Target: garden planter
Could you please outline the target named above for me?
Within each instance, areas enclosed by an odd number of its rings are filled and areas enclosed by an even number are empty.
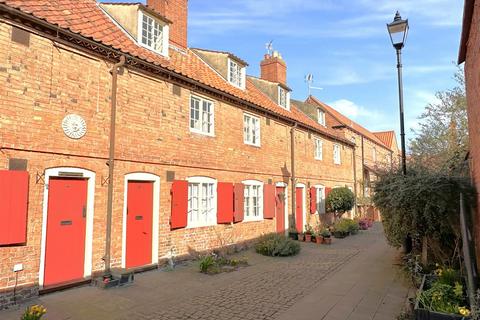
[[[324,237],[322,243],[328,245],[330,245],[332,242],[332,238],[330,237]]]
[[[323,237],[319,236],[317,236],[315,237],[315,241],[318,245],[319,244],[323,243]]]
[[[415,320],[460,320],[465,319],[463,320],[472,319],[469,317],[465,317],[461,315],[457,314],[448,314],[440,312],[432,311],[422,308],[420,304],[420,300],[417,298],[415,302],[414,310]],[[435,279],[436,276],[424,275],[422,281],[422,282],[417,294],[418,298],[423,291],[428,289],[429,284],[428,284],[431,279]]]
[[[289,232],[289,238],[293,240],[297,240],[298,238],[298,233],[294,232]]]
[[[305,242],[312,242],[312,235],[310,234],[305,234]]]
[[[345,238],[348,234],[348,233],[340,231],[334,231],[333,234],[335,238]]]
[[[305,241],[304,234],[302,233],[298,233],[298,241]]]

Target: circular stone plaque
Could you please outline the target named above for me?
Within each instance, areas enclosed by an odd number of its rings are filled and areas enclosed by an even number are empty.
[[[86,123],[84,119],[80,116],[75,114],[66,115],[62,122],[62,127],[64,132],[67,137],[74,139],[78,139],[82,138],[85,134],[87,130]]]

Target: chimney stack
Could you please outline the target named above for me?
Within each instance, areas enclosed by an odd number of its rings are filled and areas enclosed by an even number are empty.
[[[169,28],[169,36],[171,44],[182,49],[187,49],[188,45],[187,41],[188,11],[188,0],[147,0],[147,6],[164,16],[168,19],[172,21]]]
[[[274,51],[273,55],[267,54],[264,56],[264,60],[260,62],[261,72],[261,79],[268,80],[268,81],[277,82],[286,85],[286,77],[287,67],[285,62],[282,58],[278,51]]]

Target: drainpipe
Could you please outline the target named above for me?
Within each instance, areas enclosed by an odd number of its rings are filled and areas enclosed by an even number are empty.
[[[365,170],[364,165],[364,138],[362,135],[361,140],[361,148],[362,152],[361,157],[362,163],[362,179],[363,183],[362,194],[364,198],[365,196],[365,190],[366,186],[364,170]]]
[[[353,171],[354,187],[355,205],[355,210],[354,214],[357,215],[358,208],[357,207],[357,182],[356,163],[356,143],[353,147]]]
[[[109,166],[108,185],[107,214],[106,231],[105,256],[104,255],[105,269],[105,273],[104,278],[110,278],[111,252],[111,236],[112,222],[113,200],[114,165],[115,143],[116,106],[117,102],[117,81],[119,69],[123,67],[126,61],[125,56],[121,56],[118,63],[114,64],[110,72],[112,75],[112,86],[111,109],[111,113],[109,147],[109,153],[108,168]]]
[[[295,217],[296,211],[296,188],[295,167],[295,140],[294,133],[295,135],[295,130],[297,127],[297,123],[296,123],[292,126],[291,131],[291,171],[292,199],[291,204],[292,202],[292,219],[293,227],[296,231],[296,215]]]

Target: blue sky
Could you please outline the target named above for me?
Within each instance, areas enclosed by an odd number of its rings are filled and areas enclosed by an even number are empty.
[[[304,78],[309,72],[314,75],[314,86],[325,88],[320,91],[312,91],[317,97],[373,131],[393,129],[398,133],[399,129],[396,59],[386,28],[386,23],[392,21],[395,11],[399,10],[403,18],[409,18],[410,31],[403,53],[406,125],[408,137],[412,137],[410,130],[418,125],[418,117],[427,103],[435,101],[434,92],[454,87],[453,75],[456,70],[455,62],[457,57],[461,27],[463,1],[458,0],[249,0],[189,0],[189,46],[230,51],[249,63],[248,74],[259,75],[259,63],[266,51],[265,44],[273,39],[273,48],[281,53],[288,65],[288,84],[293,90],[292,96],[296,99],[305,99],[308,93]]]

